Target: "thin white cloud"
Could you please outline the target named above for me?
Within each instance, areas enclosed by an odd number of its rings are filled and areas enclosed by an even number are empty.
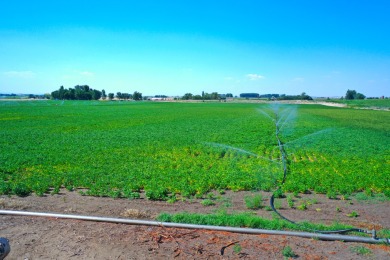
[[[293,78],[292,81],[295,82],[303,82],[305,79],[302,77],[295,77],[297,78]]]
[[[37,74],[31,71],[7,71],[2,73],[6,76],[8,77],[19,78],[31,78],[35,76]]]
[[[257,80],[264,79],[265,77],[261,75],[257,74],[247,74],[246,77],[250,80]]]
[[[326,75],[323,77],[328,79],[336,77],[342,74],[342,72],[337,70],[332,70],[334,71],[331,71]]]
[[[82,71],[78,73],[80,74],[80,75],[88,77],[93,77],[94,75],[94,73],[92,72],[86,71]]]

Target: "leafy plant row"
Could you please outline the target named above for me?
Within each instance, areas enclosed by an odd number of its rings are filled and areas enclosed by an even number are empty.
[[[282,178],[281,166],[278,162],[280,155],[276,146],[273,122],[258,109],[269,109],[268,105],[249,104],[209,103],[194,104],[182,103],[132,103],[128,102],[38,101],[34,102],[20,102],[16,106],[0,102],[0,194],[13,194],[24,196],[34,193],[40,195],[59,192],[60,188],[82,189],[84,195],[138,198],[141,191],[150,199],[163,200],[175,195],[188,197],[201,196],[211,190],[272,190]],[[389,196],[388,178],[390,158],[388,144],[389,114],[384,111],[367,111],[306,105],[297,107],[297,115],[284,126],[282,135],[289,158],[290,175],[283,190],[303,192],[310,190],[321,193],[334,192],[344,194],[360,191],[383,192]]]

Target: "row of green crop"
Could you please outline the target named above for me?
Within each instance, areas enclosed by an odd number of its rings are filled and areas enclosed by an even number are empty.
[[[342,99],[344,100],[337,99],[333,99],[327,101],[334,102],[344,104],[348,106],[348,107],[357,108],[378,108],[390,110],[390,98],[385,98],[387,99],[375,99],[355,100],[348,100]]]
[[[213,189],[250,190],[272,190],[282,178],[282,172],[274,132],[273,111],[279,109],[287,114],[282,121],[282,137],[289,159],[290,174],[283,189],[290,191],[301,191],[312,190],[323,193],[330,191],[346,193],[369,189],[375,192],[390,192],[386,179],[389,172],[388,128],[389,116],[382,111],[362,111],[314,106],[297,106],[291,114],[289,107],[270,107],[266,105],[244,104],[213,104],[102,102],[47,102],[20,103],[16,106],[0,105],[0,193],[26,195],[32,192],[41,195],[50,192],[57,193],[62,186],[69,189],[84,188],[85,195],[135,198],[143,190],[149,199],[165,199],[174,194],[185,196],[201,196]]]

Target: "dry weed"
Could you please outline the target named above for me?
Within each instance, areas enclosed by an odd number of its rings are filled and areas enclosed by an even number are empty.
[[[25,203],[21,202],[22,201],[17,201],[5,198],[0,198],[0,208],[3,209],[25,209],[26,207]]]
[[[130,218],[141,219],[153,219],[157,216],[153,216],[151,212],[148,210],[149,211],[144,211],[137,209],[125,209],[120,215],[124,217]]]

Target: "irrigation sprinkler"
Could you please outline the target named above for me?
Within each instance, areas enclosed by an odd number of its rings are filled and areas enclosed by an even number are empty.
[[[286,145],[281,140],[279,135],[281,128],[286,124],[285,120],[279,127],[279,124],[284,117],[286,121],[290,118],[291,112],[286,116],[280,116],[279,110],[274,110],[274,115],[275,119],[273,120],[275,123],[275,135],[281,156],[281,162],[283,166],[283,177],[282,181],[280,185],[281,187],[285,183],[288,173],[288,159],[287,154],[284,148]],[[274,202],[275,197],[272,193],[270,200],[270,205],[272,209],[278,216],[287,221],[291,223],[313,232],[321,234],[341,234],[351,232],[358,232],[362,233],[371,234],[373,239],[376,239],[376,230],[367,230],[355,228],[339,230],[325,231],[308,228],[301,225],[285,217],[279,212],[275,209]],[[318,132],[308,135],[311,136],[327,131],[327,128]],[[277,189],[281,189],[278,186]]]
[[[275,160],[263,157],[251,152],[245,150],[230,146],[222,144],[216,143],[205,143],[205,144],[217,147],[221,147],[226,149],[230,149],[236,151],[240,153],[251,155],[261,159],[265,159],[274,163],[281,163],[283,170],[283,178],[280,186],[275,189],[278,190],[285,182],[287,178],[289,168],[288,167],[288,154],[284,148],[288,146],[303,139],[310,138],[314,136],[329,132],[333,130],[332,128],[323,129],[300,138],[289,142],[283,143],[280,137],[281,129],[286,126],[293,118],[296,114],[296,108],[288,108],[280,111],[280,106],[281,105],[277,104],[272,107],[273,113],[273,117],[268,113],[260,109],[256,110],[261,113],[272,121],[275,125],[275,136],[277,144],[273,149],[279,149],[280,157]],[[270,205],[272,210],[281,218],[306,230],[320,234],[342,234],[350,232],[358,232],[362,233],[371,234],[372,238],[376,240],[376,230],[367,230],[356,228],[347,229],[339,230],[325,231],[313,229],[304,226],[283,216],[280,212],[278,212],[274,205],[275,196],[272,193],[270,200]]]

